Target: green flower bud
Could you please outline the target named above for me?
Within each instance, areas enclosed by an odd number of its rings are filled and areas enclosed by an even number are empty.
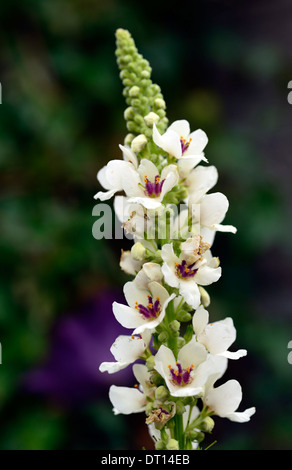
[[[145,116],[144,119],[148,127],[153,127],[154,122],[156,125],[160,118],[159,115],[153,112],[151,112]]]
[[[151,377],[151,381],[154,385],[159,386],[163,384],[163,379],[159,373],[155,372],[153,373],[152,373]]]
[[[180,324],[177,320],[173,320],[169,325],[169,326],[171,330],[171,331],[176,332],[178,332],[180,328]]]
[[[132,141],[134,138],[135,137],[134,134],[128,133],[130,134],[127,134],[124,140],[124,144],[127,146],[130,146]]]
[[[180,310],[177,312],[176,319],[182,322],[187,322],[191,320],[192,319],[192,315],[188,312],[184,310]]]
[[[146,363],[146,365],[149,371],[154,370],[155,362],[155,358],[152,354],[151,356],[147,358]]]
[[[194,430],[190,430],[189,432],[188,430],[188,436],[191,440],[195,440],[198,435],[199,435],[199,431]]]
[[[158,337],[158,340],[162,343],[167,341],[168,339],[168,334],[164,331],[160,333]]]
[[[199,288],[201,296],[201,302],[204,307],[208,307],[210,304],[210,297],[206,290],[201,286],[199,286]]]
[[[161,250],[157,250],[155,253],[155,258],[158,262],[161,261],[162,261],[161,254]]]
[[[129,121],[127,122],[127,126],[128,130],[132,133],[135,132],[136,134],[137,130],[137,126],[135,122],[133,121]]]
[[[201,427],[202,431],[206,432],[211,433],[213,429],[215,424],[213,419],[212,418],[208,416],[209,417],[206,417],[201,425]]]
[[[162,402],[166,400],[169,396],[169,392],[167,388],[165,386],[161,385],[155,391],[155,397],[158,401],[162,401]]]
[[[188,397],[185,397],[183,400],[183,404],[186,405],[192,405],[196,402],[196,398],[192,396]]]
[[[165,99],[160,98],[156,98],[154,101],[154,106],[156,106],[158,108],[164,109],[166,108],[166,104],[164,100]]]
[[[131,98],[130,100],[131,106],[132,106],[139,109],[141,106],[141,100],[137,98]]]
[[[142,71],[141,74],[142,78],[146,78],[146,79],[150,78],[151,73],[150,70],[146,70],[146,69]]]
[[[130,106],[131,107],[126,108],[124,112],[124,116],[125,120],[128,120],[133,119],[134,115],[134,108]]]
[[[178,441],[174,439],[170,439],[167,444],[166,447],[167,450],[179,450],[179,445]]]
[[[138,97],[140,92],[140,88],[137,86],[132,86],[129,91],[129,96],[133,98],[137,98]]]
[[[147,139],[145,135],[144,134],[140,134],[132,140],[131,147],[134,153],[138,153],[143,150],[147,143]]]
[[[185,341],[184,338],[180,337],[178,337],[177,340],[177,345],[178,349],[180,349],[185,345]]]
[[[189,324],[186,329],[186,331],[184,335],[184,338],[187,344],[191,339],[192,339],[194,334],[193,327],[191,324]]]
[[[158,109],[156,112],[159,118],[160,119],[164,117],[165,115],[165,111],[162,109]]]
[[[177,401],[176,404],[176,414],[178,415],[182,415],[186,410],[184,405],[182,401]]]
[[[165,443],[161,440],[157,441],[155,443],[155,449],[158,450],[164,450],[165,448]]]
[[[153,404],[151,403],[147,403],[146,407],[145,408],[145,412],[146,416],[149,416],[151,413],[153,409]]]
[[[143,126],[144,121],[142,116],[139,114],[135,114],[134,119],[134,120],[136,123],[137,124],[141,127],[142,124]]]
[[[199,443],[203,441],[205,437],[205,434],[202,432],[198,432],[196,437],[195,440]]]

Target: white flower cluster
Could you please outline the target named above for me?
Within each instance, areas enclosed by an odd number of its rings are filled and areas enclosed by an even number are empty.
[[[114,362],[105,362],[100,365],[100,372],[114,373],[134,363],[132,371],[138,384],[133,388],[111,385],[109,395],[115,413],[129,414],[145,411],[146,420],[157,449],[195,449],[204,437],[204,433],[212,431],[214,424],[211,416],[215,415],[239,422],[247,422],[255,412],[255,408],[237,411],[242,399],[241,385],[234,379],[215,387],[227,368],[228,360],[236,360],[246,355],[246,350],[229,351],[236,338],[236,331],[231,318],[209,323],[208,307],[211,301],[205,287],[217,281],[222,276],[218,258],[213,256],[211,251],[216,231],[237,232],[233,226],[221,225],[228,209],[228,199],[220,192],[208,192],[215,186],[218,176],[217,169],[209,164],[203,152],[209,139],[201,129],[191,133],[189,123],[185,120],[174,121],[162,135],[155,126],[160,118],[152,113],[144,119],[152,128],[152,138],[141,135],[132,140],[132,144],[120,146],[124,160],[112,160],[98,172],[98,180],[105,190],[97,193],[96,199],[104,201],[115,195],[114,207],[126,233],[132,235],[134,245],[130,251],[122,251],[120,267],[134,278],[124,285],[125,304],[114,302],[113,312],[118,322],[125,328],[131,331],[129,335],[119,336],[111,347]],[[159,155],[153,164],[152,154]],[[116,195],[122,191],[125,195]]]

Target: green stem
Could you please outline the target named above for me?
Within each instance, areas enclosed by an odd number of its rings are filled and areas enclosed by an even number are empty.
[[[174,431],[175,439],[178,441],[179,445],[179,450],[184,450],[184,438],[183,423],[183,419],[182,415],[176,415],[175,418],[175,426]]]
[[[177,337],[172,334],[170,334],[168,341],[168,345],[169,349],[171,349],[175,357],[176,359],[177,357],[178,352],[177,341]],[[173,321],[174,319],[175,321],[175,313],[174,304],[172,300],[167,307],[166,312],[166,317],[167,325]]]

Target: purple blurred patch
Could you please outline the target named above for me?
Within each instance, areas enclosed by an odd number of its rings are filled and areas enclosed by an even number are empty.
[[[50,349],[47,360],[37,368],[27,373],[22,383],[24,390],[29,393],[43,395],[62,405],[71,405],[107,397],[110,384],[132,386],[134,380],[131,365],[119,372],[110,375],[106,372],[102,373],[98,370],[100,363],[106,361],[115,361],[109,350],[116,337],[121,334],[126,335],[131,334],[131,330],[124,329],[116,320],[112,312],[112,305],[113,301],[125,303],[122,293],[108,290],[99,294],[78,311],[67,315],[56,324],[52,337]]]

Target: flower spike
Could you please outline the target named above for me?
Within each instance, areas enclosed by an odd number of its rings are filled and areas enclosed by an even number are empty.
[[[130,32],[119,28],[116,33],[116,54],[127,107],[124,113],[128,133],[119,148],[123,158],[112,160],[98,172],[98,180],[103,188],[94,197],[102,202],[114,198],[113,207],[126,235],[133,239],[133,247],[121,253],[120,268],[132,278],[124,286],[125,303],[113,302],[113,314],[118,322],[130,332],[117,338],[110,348],[114,361],[101,363],[98,371],[113,374],[133,364],[134,386],[126,387],[111,385],[109,395],[114,414],[146,413],[145,422],[157,450],[191,450],[199,448],[206,434],[213,432],[215,416],[242,423],[249,421],[256,410],[252,407],[241,412],[237,411],[242,399],[242,391],[239,383],[232,379],[218,386],[216,382],[225,374],[229,360],[238,360],[247,354],[246,349],[228,350],[236,342],[236,329],[230,317],[217,321],[209,321],[210,294],[206,289],[221,278],[222,272],[219,260],[212,252],[216,231],[236,233],[236,227],[222,224],[230,203],[224,194],[211,191],[218,181],[218,170],[205,158],[205,148],[208,142],[207,134],[201,129],[192,131],[188,121],[181,119],[168,124],[165,102],[159,86],[152,82],[150,64],[138,51]]]

